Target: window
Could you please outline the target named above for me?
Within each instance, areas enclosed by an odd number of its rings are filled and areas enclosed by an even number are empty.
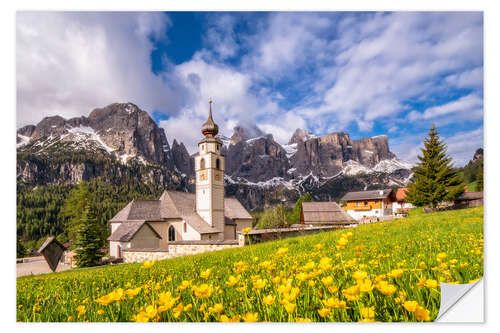
[[[220,170],[220,161],[218,157],[216,160],[216,169]]]
[[[220,147],[217,143],[216,148],[218,151]]]
[[[202,152],[204,149],[204,145],[201,146]]]
[[[205,169],[205,160],[203,157],[200,161],[200,169]]]
[[[362,204],[359,202],[357,202],[357,206],[360,206]]]
[[[369,204],[368,203],[366,200],[364,203],[365,206]]]
[[[183,226],[183,230],[185,234],[187,231],[187,226],[186,222],[184,222]]]
[[[175,228],[171,225],[168,230],[168,240],[171,241],[175,241]]]

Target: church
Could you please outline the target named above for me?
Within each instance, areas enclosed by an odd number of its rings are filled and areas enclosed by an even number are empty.
[[[122,258],[123,251],[134,252],[157,251],[168,253],[170,248],[175,244],[179,245],[200,244],[223,244],[237,241],[239,231],[252,226],[253,218],[236,198],[225,198],[224,189],[224,181],[225,159],[221,152],[222,144],[216,137],[218,130],[218,126],[212,118],[212,101],[209,101],[209,113],[207,121],[202,125],[201,130],[204,137],[198,144],[198,152],[195,156],[196,194],[178,191],[166,190],[158,200],[133,200],[129,203],[110,220],[111,235],[108,239],[111,258]]]

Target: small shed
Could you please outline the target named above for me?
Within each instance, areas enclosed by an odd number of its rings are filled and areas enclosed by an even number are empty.
[[[303,202],[301,209],[300,223],[303,224],[326,225],[345,224],[349,224],[358,223],[350,216],[335,202]]]
[[[480,192],[466,192],[464,193],[455,200],[455,204],[456,206],[465,207],[475,207],[480,206],[484,204],[483,193],[482,191]]]
[[[65,247],[53,237],[49,237],[43,244],[39,249],[38,252],[42,254],[52,271],[56,270],[59,262],[65,250]]]

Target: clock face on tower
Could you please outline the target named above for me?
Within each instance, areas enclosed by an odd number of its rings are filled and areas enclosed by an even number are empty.
[[[199,181],[206,181],[208,178],[208,171],[206,170],[202,170],[200,171],[199,172]]]
[[[222,172],[219,170],[215,170],[214,177],[216,181],[221,181],[222,177]]]

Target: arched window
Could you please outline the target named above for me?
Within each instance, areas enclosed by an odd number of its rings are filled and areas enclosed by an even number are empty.
[[[203,157],[200,161],[200,169],[205,169],[205,161]]]
[[[175,228],[172,226],[170,226],[168,230],[168,240],[171,241],[175,241]]]
[[[216,160],[216,169],[220,170],[220,161],[218,157]]]

